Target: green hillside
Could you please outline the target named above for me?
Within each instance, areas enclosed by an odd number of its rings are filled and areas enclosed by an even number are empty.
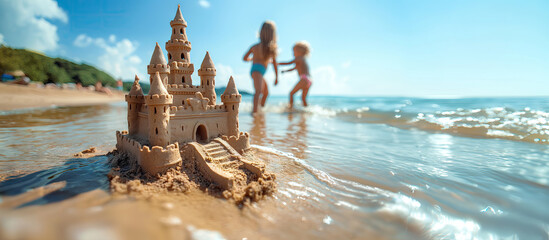
[[[83,86],[94,85],[97,81],[101,81],[104,86],[116,87],[116,81],[113,77],[102,71],[92,66],[85,64],[79,64],[60,58],[51,58],[42,54],[22,49],[16,49],[1,45],[0,48],[0,75],[15,70],[21,70],[33,81],[45,83],[58,83],[81,82]]]
[[[101,81],[104,86],[116,87],[116,80],[106,73],[90,65],[84,64],[79,64],[60,58],[51,58],[42,54],[22,49],[14,49],[0,44],[0,75],[9,72],[17,70],[21,70],[33,81],[45,83],[58,83],[81,82],[83,86],[94,85],[97,81]],[[126,81],[122,83],[124,91],[129,91],[134,81]],[[144,93],[147,94],[150,87],[148,83],[140,83]],[[226,87],[220,87],[215,90],[217,95],[221,95],[224,91]],[[252,95],[245,91],[239,91],[243,95]]]

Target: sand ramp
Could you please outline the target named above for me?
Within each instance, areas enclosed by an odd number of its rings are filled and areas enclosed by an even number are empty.
[[[246,159],[226,142],[220,138],[216,138],[208,143],[202,144],[194,142],[187,145],[188,147],[184,150],[188,156],[195,160],[200,170],[205,177],[227,190],[231,189],[238,184],[256,180],[257,178],[261,177],[264,171],[264,167],[262,164],[254,163]]]

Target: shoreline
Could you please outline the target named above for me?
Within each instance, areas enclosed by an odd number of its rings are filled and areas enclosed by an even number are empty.
[[[59,89],[49,89],[0,83],[0,95],[2,98],[2,104],[0,104],[0,111],[8,111],[59,106],[78,106],[102,104],[120,101],[124,101],[124,94],[116,91],[110,96],[103,93],[81,90]]]

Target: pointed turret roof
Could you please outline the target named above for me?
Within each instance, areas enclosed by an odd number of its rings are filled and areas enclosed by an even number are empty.
[[[163,95],[169,95],[161,80],[159,72],[156,72],[152,78],[151,80],[150,89],[148,95],[156,95],[154,94]]]
[[[180,9],[180,5],[178,5],[178,10],[177,8],[176,14],[174,18],[171,22],[172,26],[175,23],[179,23],[184,25],[186,26],[187,24],[183,17]]]
[[[133,85],[129,93],[129,95],[138,96],[142,96],[144,95],[141,87],[139,83],[139,79],[137,75],[135,75],[135,80]]]
[[[210,68],[215,68],[214,64],[210,56],[208,51],[207,51],[205,56],[201,65],[201,69]]]
[[[157,42],[152,56],[150,61],[150,65],[163,64],[167,64],[161,48],[160,47],[158,43]]]
[[[228,83],[226,88],[223,94],[224,95],[229,96],[233,94],[239,95],[239,93],[236,87],[233,77],[231,76]]]

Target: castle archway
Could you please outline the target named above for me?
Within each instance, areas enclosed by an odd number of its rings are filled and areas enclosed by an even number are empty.
[[[208,142],[208,133],[206,128],[205,125],[201,124],[199,124],[196,129],[195,132],[195,141],[198,142]]]

